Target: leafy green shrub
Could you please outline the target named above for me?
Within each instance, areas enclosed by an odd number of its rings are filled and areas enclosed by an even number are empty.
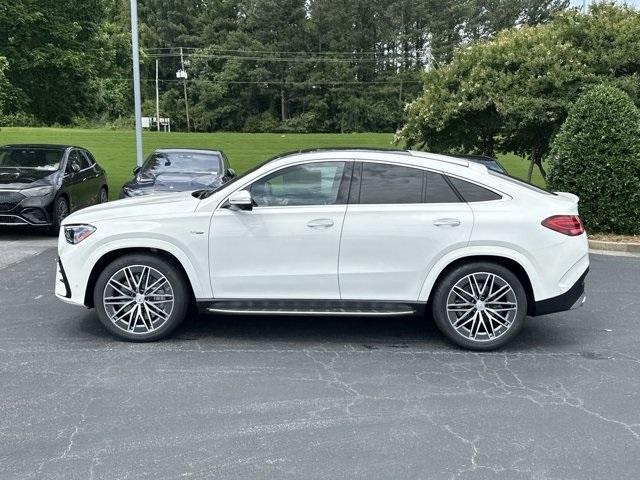
[[[549,161],[550,169],[547,180],[548,187],[553,190],[573,192],[580,197],[580,214],[589,232],[640,234],[640,113],[626,93],[612,86],[600,85],[584,93],[573,106],[553,143]]]

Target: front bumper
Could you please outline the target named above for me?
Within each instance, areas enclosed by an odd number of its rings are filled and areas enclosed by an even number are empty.
[[[13,197],[10,202],[0,202],[0,225],[21,226],[48,226],[52,225],[52,215],[54,195],[50,194],[40,197],[27,197],[18,192],[2,192],[5,196],[11,193]]]
[[[58,298],[65,299],[71,299],[71,291],[69,283],[60,258],[57,258],[57,264],[55,293]]]
[[[530,316],[536,316],[549,314],[573,309],[581,307],[586,300],[584,282],[590,268],[587,268],[570,289],[566,292],[558,296],[543,300],[534,303],[533,307],[529,313]]]

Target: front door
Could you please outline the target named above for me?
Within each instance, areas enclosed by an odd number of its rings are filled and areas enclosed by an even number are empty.
[[[236,210],[224,204],[214,212],[210,232],[210,264],[214,297],[220,299],[254,298],[285,299],[339,299],[338,270],[338,259],[342,226],[345,214],[351,161],[325,161],[308,163],[286,167],[260,178],[247,187],[254,202],[253,210]]]
[[[469,206],[460,200],[441,174],[420,169],[382,163],[365,162],[356,165],[349,203],[343,229],[339,263],[339,275],[342,299],[363,300],[417,301],[428,270],[443,253],[467,245],[473,227],[473,215]]]

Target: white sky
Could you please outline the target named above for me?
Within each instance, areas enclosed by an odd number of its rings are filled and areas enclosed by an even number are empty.
[[[619,0],[615,0],[617,4],[618,3],[621,4],[625,3],[632,6],[636,7],[640,6],[640,0],[625,0],[627,1]],[[583,0],[571,0],[571,5],[574,6],[582,6],[583,4]],[[589,4],[594,2],[594,0],[587,0]]]

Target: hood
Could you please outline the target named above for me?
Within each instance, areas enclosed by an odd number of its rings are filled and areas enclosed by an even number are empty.
[[[195,210],[200,200],[192,196],[190,192],[180,192],[158,195],[129,198],[101,204],[83,209],[65,218],[63,224],[86,223],[91,224],[107,220],[120,219],[135,217],[147,218],[161,215],[189,213]]]
[[[48,170],[24,169],[2,168],[0,171],[0,189],[20,189],[53,184],[52,180],[57,172]]]
[[[174,192],[192,191],[196,190],[214,188],[222,184],[222,175],[215,173],[178,173],[173,172],[169,173],[160,173],[155,176],[153,184],[138,183],[136,187],[141,189],[153,191]]]

